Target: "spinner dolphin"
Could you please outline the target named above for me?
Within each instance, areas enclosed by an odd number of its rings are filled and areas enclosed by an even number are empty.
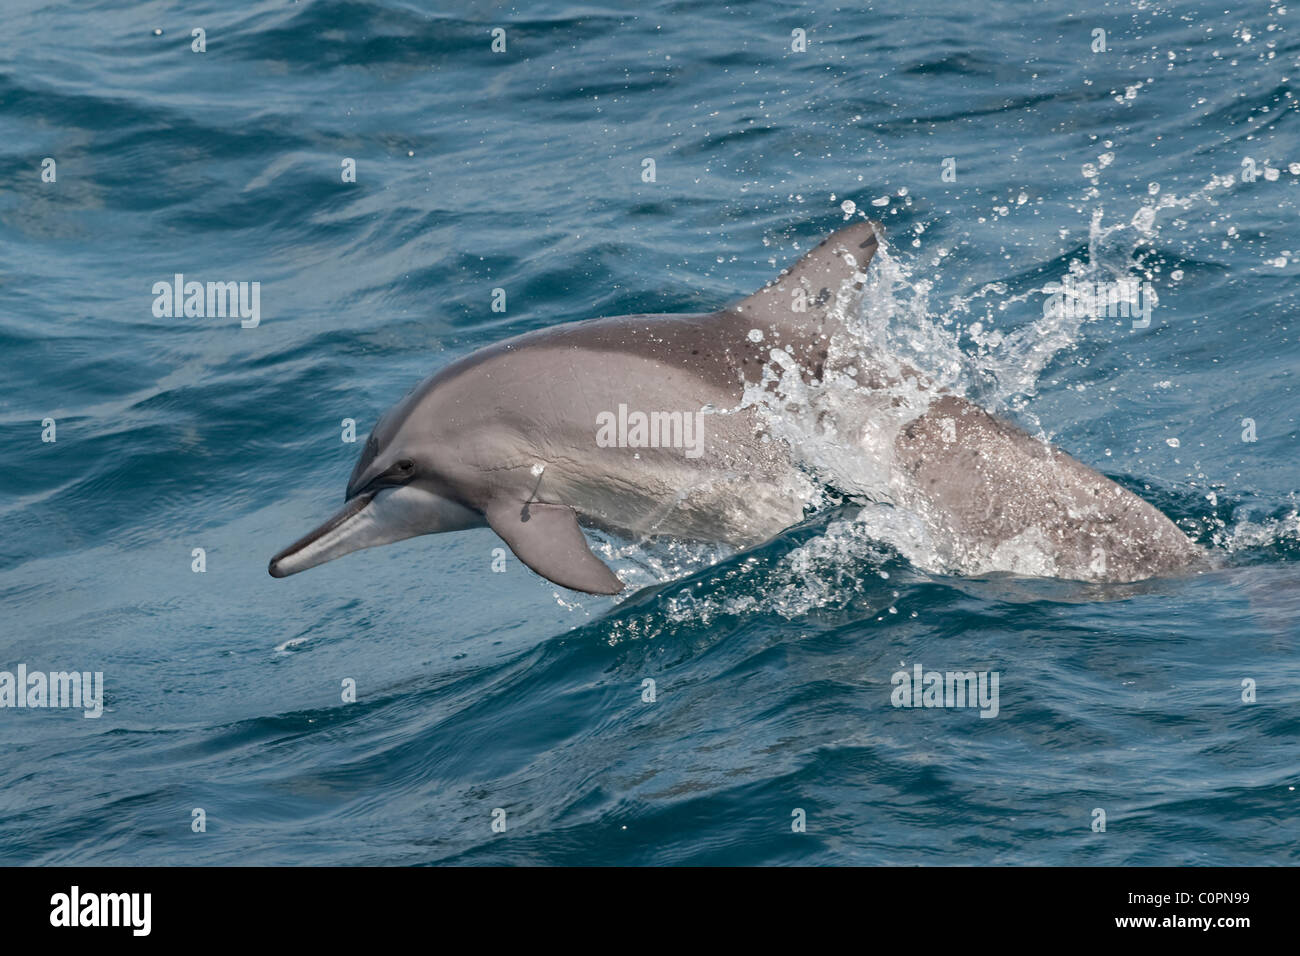
[[[709,314],[633,315],[582,321],[527,333],[476,351],[436,372],[378,420],[352,473],[342,510],[270,560],[269,574],[283,578],[355,551],[419,535],[489,526],[527,567],[556,584],[588,593],[617,594],[624,585],[588,546],[583,526],[634,538],[654,536],[750,547],[803,519],[798,448],[772,434],[768,420],[745,394],[771,385],[764,372],[777,348],[811,381],[818,381],[860,294],[882,233],[877,223],[862,222],[837,231],[754,294]],[[1131,581],[1199,567],[1206,555],[1157,509],[1096,471],[962,398],[936,389],[924,408],[890,428],[868,429],[862,440],[879,442],[878,459],[889,463],[889,501],[922,516],[964,566],[1091,581]],[[888,408],[898,368],[864,357],[853,368],[866,404]]]

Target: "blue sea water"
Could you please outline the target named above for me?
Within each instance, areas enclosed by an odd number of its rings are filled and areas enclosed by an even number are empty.
[[[117,4],[6,0],[0,15],[0,669],[103,671],[105,712],[0,709],[0,862],[11,864],[1293,864],[1300,861],[1300,656],[1296,284],[1300,269],[1299,11],[1279,2],[736,4],[438,3],[355,0]],[[360,446],[340,440],[345,417],[361,432],[431,370],[508,335],[597,315],[708,310],[755,289],[831,229],[865,213],[885,224],[890,247],[869,308],[911,360],[1158,504],[1222,563],[1203,575],[1108,588],[958,571],[920,561],[851,509],[828,510],[746,554],[650,553],[610,540],[603,550],[639,586],[618,600],[566,593],[510,561],[494,574],[490,530],[421,538],[357,554],[283,581],[267,576],[267,558],[336,508]],[[1148,281],[1158,300],[1147,329],[1105,314],[1063,322],[1044,315],[1044,288],[1065,278]],[[894,708],[892,674],[914,667],[998,672],[1000,710]],[[260,281],[261,321],[154,316],[152,287],[178,273],[202,281]]]

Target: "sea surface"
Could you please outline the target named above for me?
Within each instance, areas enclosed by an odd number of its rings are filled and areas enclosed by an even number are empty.
[[[706,3],[427,3],[374,0],[106,3],[5,0],[0,30],[0,670],[103,672],[104,710],[0,708],[0,864],[1294,864],[1300,861],[1300,565],[1297,280],[1300,275],[1300,4],[1184,2]],[[617,600],[563,591],[509,559],[495,572],[490,530],[412,539],[274,581],[267,558],[336,509],[369,427],[424,375],[509,335],[603,314],[709,311],[755,289],[836,227],[866,214],[887,230],[862,315],[881,345],[1151,500],[1216,555],[1216,569],[1190,577],[1103,587],[941,567],[916,550],[887,507],[815,506],[803,524],[743,554],[600,539],[597,548],[633,586]],[[998,710],[894,707],[895,674],[914,669],[998,674]],[[154,286],[185,280],[260,282],[260,319],[156,314]],[[1052,313],[1044,304],[1064,282],[1149,284],[1150,324],[1108,312]],[[847,467],[809,432],[813,475]]]

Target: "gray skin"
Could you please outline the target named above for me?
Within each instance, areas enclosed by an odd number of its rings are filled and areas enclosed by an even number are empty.
[[[635,315],[584,321],[531,332],[480,350],[438,371],[380,418],[352,474],[342,511],[270,560],[269,573],[280,578],[361,549],[423,534],[490,526],[526,566],[558,585],[588,593],[615,594],[624,588],[617,576],[590,551],[582,525],[634,538],[657,536],[746,547],[763,541],[803,518],[795,456],[786,443],[768,434],[759,411],[742,403],[746,384],[759,385],[774,346],[794,357],[808,382],[824,376],[832,340],[864,288],[865,272],[883,232],[876,223],[862,222],[836,232],[758,292],[714,313],[701,315]],[[874,434],[891,469],[889,500],[925,516],[943,550],[962,565],[1091,581],[1130,581],[1202,567],[1205,553],[1155,508],[1088,467],[955,395],[936,391],[923,414]],[[603,447],[597,440],[601,413],[616,413],[622,404],[631,412],[703,413],[703,443],[692,456],[682,447]],[[868,394],[887,396],[899,378],[857,357],[853,373]]]

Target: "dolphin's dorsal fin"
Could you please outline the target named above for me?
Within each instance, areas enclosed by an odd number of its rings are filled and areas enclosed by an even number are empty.
[[[862,275],[873,257],[884,230],[878,223],[867,220],[836,231],[758,291],[728,307],[728,311],[746,316],[759,325],[771,324],[807,326],[811,324],[820,325],[829,311],[863,289]]]
[[[624,586],[613,571],[592,553],[582,532],[573,509],[565,505],[501,500],[490,504],[485,512],[489,525],[510,547],[514,554],[534,572],[563,587],[594,594],[617,594]]]

